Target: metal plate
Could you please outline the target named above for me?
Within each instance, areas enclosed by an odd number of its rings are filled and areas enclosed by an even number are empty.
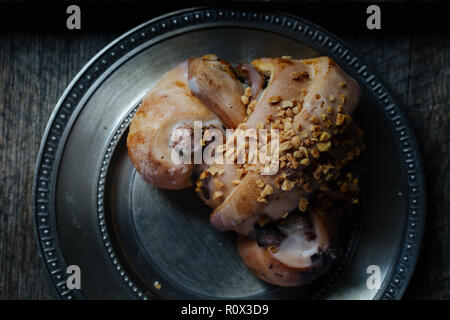
[[[425,222],[425,189],[418,147],[403,112],[378,76],[340,39],[317,26],[286,13],[204,8],[179,11],[150,21],[132,30],[109,45],[90,61],[70,84],[53,112],[44,136],[36,168],[33,199],[36,233],[45,267],[59,297],[66,299],[230,298],[273,299],[323,298],[338,299],[395,299],[401,297],[415,267]],[[255,58],[289,55],[299,59],[327,54],[359,82],[364,91],[363,100],[356,116],[365,132],[366,146],[361,161],[366,169],[364,187],[364,205],[349,234],[345,259],[322,280],[305,288],[278,288],[259,281],[248,271],[238,257],[233,233],[221,233],[210,226],[207,209],[190,189],[178,192],[159,190],[144,183],[131,164],[126,153],[125,140],[129,123],[140,101],[161,75],[186,58],[212,53],[232,62],[249,61]],[[82,290],[70,290],[66,287],[67,265],[78,265],[82,271]],[[381,288],[373,291],[366,286],[369,265],[378,265],[381,271]],[[156,280],[163,285],[158,291],[153,285]]]

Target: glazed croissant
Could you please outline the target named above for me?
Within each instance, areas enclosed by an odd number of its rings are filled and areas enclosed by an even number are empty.
[[[264,58],[255,60],[249,64],[239,64],[236,68],[212,54],[185,61],[164,75],[143,101],[131,124],[127,141],[129,156],[137,170],[147,182],[164,189],[182,189],[193,185],[201,199],[212,208],[211,223],[220,230],[234,230],[239,233],[238,250],[244,262],[259,278],[277,285],[292,286],[309,283],[328,270],[336,256],[339,220],[333,210],[313,203],[313,197],[319,192],[330,201],[355,198],[358,193],[358,182],[348,173],[344,179],[341,168],[358,156],[364,146],[361,138],[362,132],[351,118],[361,95],[359,85],[328,57],[300,60],[288,58]],[[279,153],[276,170],[270,174],[262,174],[268,163],[237,163],[234,143],[237,133],[248,129],[278,129],[277,141],[270,133],[268,145],[278,147]],[[195,153],[208,148],[212,141],[217,147],[213,153],[232,154],[231,163],[191,163]],[[180,133],[193,133],[198,129],[204,137],[213,129],[223,134],[198,141]],[[225,142],[226,129],[237,129],[231,139]],[[188,162],[173,162],[174,150]],[[242,157],[249,161],[247,144]],[[195,121],[201,121],[201,128],[195,128]]]

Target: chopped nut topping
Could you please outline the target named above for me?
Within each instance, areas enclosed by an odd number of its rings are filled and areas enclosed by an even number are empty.
[[[244,130],[248,129],[248,125],[246,123],[243,123],[239,124],[237,128],[243,130]]]
[[[345,118],[344,114],[340,113],[337,114],[336,122],[336,126],[340,126],[344,124],[345,122]]]
[[[333,102],[335,101],[335,96],[334,95],[330,95],[329,98],[330,101]]]
[[[279,148],[280,152],[283,152],[288,150],[292,148],[292,143],[290,141],[286,141],[281,144]]]
[[[289,212],[285,212],[281,218],[283,219],[287,218],[287,217],[289,214]]]
[[[241,181],[240,179],[235,179],[231,181],[233,183],[231,184],[238,185],[242,182]]]
[[[248,105],[250,100],[249,101],[249,97],[245,95],[243,95],[242,97],[241,95],[241,100],[244,105]]]
[[[289,132],[292,128],[292,123],[290,122],[286,122],[284,125],[284,130],[285,132]]]
[[[327,115],[325,114],[321,114],[320,117],[322,120],[323,121],[327,120]]]
[[[346,95],[344,94],[339,95],[341,96],[341,99],[342,103],[345,103],[346,99]]]
[[[298,149],[298,148],[300,145],[300,137],[297,135],[293,137],[291,141],[293,147],[297,149]]]
[[[343,88],[346,87],[347,83],[346,85],[346,82],[341,82],[340,81],[339,86]]]
[[[304,166],[308,166],[310,164],[310,160],[307,158],[305,158],[301,160],[300,163],[300,164]]]
[[[154,285],[154,286],[157,290],[161,290],[162,286],[158,281],[155,281],[153,285]]]
[[[213,200],[215,200],[223,196],[223,193],[221,191],[218,191],[214,192],[213,196]]]
[[[252,95],[251,87],[247,87],[245,90],[245,93],[244,91],[245,96],[249,97],[253,96]]]
[[[318,157],[319,159],[320,155],[318,149],[314,148],[310,151],[310,152],[313,157],[317,159]]]
[[[269,103],[275,104],[281,101],[281,96],[273,96],[268,98]]]
[[[328,114],[332,114],[333,112],[333,108],[330,106],[327,107],[327,112]]]
[[[306,111],[303,115],[303,119],[304,119],[306,120],[310,118],[310,114],[307,112]]]
[[[293,106],[293,102],[292,102],[288,100],[284,100],[282,103],[282,106],[280,107],[285,108],[292,108]]]
[[[294,157],[298,159],[302,158],[303,154],[299,151],[298,150],[293,153]]]
[[[251,113],[253,112],[256,105],[256,101],[251,101],[247,106],[247,115],[253,114]]]
[[[324,141],[328,141],[331,137],[331,136],[327,131],[326,133],[325,131],[321,133],[320,136],[319,141],[324,142]]]
[[[258,202],[267,203],[268,203],[267,199],[264,197],[258,197],[257,200]]]
[[[326,141],[328,142],[321,142],[317,144],[318,150],[321,152],[325,152],[329,151],[329,150],[331,146],[331,141]]]
[[[298,207],[301,212],[306,212],[307,210],[308,205],[309,203],[307,199],[305,198],[301,198],[299,202]]]
[[[214,162],[213,164],[208,167],[207,172],[211,174],[213,176],[217,174],[219,170],[218,164],[217,166]]]
[[[316,168],[313,173],[313,177],[318,181],[319,181],[322,174],[322,166],[319,164]]]
[[[268,184],[266,184],[262,192],[261,191],[261,196],[262,194],[266,195],[270,195],[273,194],[274,191],[272,186]]]
[[[310,117],[310,122],[314,124],[319,124],[319,117],[318,119],[317,115],[314,115]]]
[[[264,187],[264,183],[261,179],[257,179],[259,180],[256,180],[256,183],[258,187],[263,188]]]
[[[202,56],[202,60],[207,61],[217,61],[218,59],[218,57],[214,54],[209,54]]]
[[[292,181],[288,179],[285,179],[282,184],[281,189],[281,190],[285,191],[289,191],[292,190],[295,185],[295,182]]]

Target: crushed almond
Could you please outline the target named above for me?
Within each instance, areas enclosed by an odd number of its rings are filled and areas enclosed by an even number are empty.
[[[268,98],[269,103],[275,104],[281,101],[281,96],[273,96]]]
[[[252,96],[252,92],[250,87],[247,87],[245,90],[244,94],[246,95],[244,96],[250,97]]]
[[[292,146],[297,149],[300,145],[301,141],[299,136],[297,135],[295,136],[291,139]]]
[[[261,196],[262,194],[266,195],[270,195],[274,193],[273,187],[271,185],[267,184],[266,184],[262,192],[261,191]]]
[[[331,137],[330,133],[324,131],[324,133],[323,131],[320,135],[319,141],[324,142],[324,141],[328,141]]]
[[[255,183],[256,183],[258,187],[263,188],[264,186],[264,182],[260,179],[256,180]]]
[[[334,95],[330,95],[329,98],[330,101],[333,102],[335,101],[335,96]]]
[[[306,212],[307,210],[308,205],[309,203],[307,199],[305,198],[301,198],[299,202],[298,207],[301,212]]]
[[[285,108],[292,108],[293,106],[293,102],[288,100],[284,100],[282,103],[282,106],[280,107]]]
[[[308,166],[310,164],[310,160],[307,158],[305,158],[301,160],[300,163],[300,164],[304,166]]]
[[[157,290],[161,290],[162,286],[159,282],[160,281],[155,281],[153,285],[154,285],[154,286]]]
[[[321,152],[325,152],[329,151],[329,150],[331,147],[331,141],[326,141],[328,142],[321,142],[317,144],[318,150]]]
[[[345,118],[344,114],[340,113],[337,114],[336,122],[336,126],[340,126],[344,124],[345,122]]]
[[[314,148],[310,151],[310,153],[313,157],[317,159],[318,157],[319,159],[320,155],[318,149]]]
[[[223,197],[223,193],[221,191],[217,191],[215,192],[214,192],[213,196],[213,200],[215,200],[221,197]]]
[[[231,181],[233,183],[231,184],[238,185],[242,182],[241,181],[240,179],[235,179]]]
[[[250,101],[248,96],[244,95],[242,97],[241,95],[241,100],[244,105],[248,105]]]
[[[293,189],[295,185],[295,182],[288,179],[285,179],[282,184],[281,189],[281,190],[285,191],[289,191]]]
[[[202,60],[207,61],[217,61],[218,59],[218,57],[214,54],[209,54],[202,56]]]

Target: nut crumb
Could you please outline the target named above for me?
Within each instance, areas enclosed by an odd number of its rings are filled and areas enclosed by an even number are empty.
[[[153,285],[154,285],[154,286],[157,290],[161,290],[162,286],[159,282],[160,281],[155,281]]]
[[[221,191],[217,191],[215,192],[214,192],[213,196],[213,200],[215,200],[221,197],[223,197],[223,193]]]
[[[301,212],[306,212],[307,210],[308,205],[309,203],[307,199],[305,198],[301,198],[299,202],[298,207]]]
[[[273,96],[268,98],[269,103],[275,104],[281,101],[281,96]]]

